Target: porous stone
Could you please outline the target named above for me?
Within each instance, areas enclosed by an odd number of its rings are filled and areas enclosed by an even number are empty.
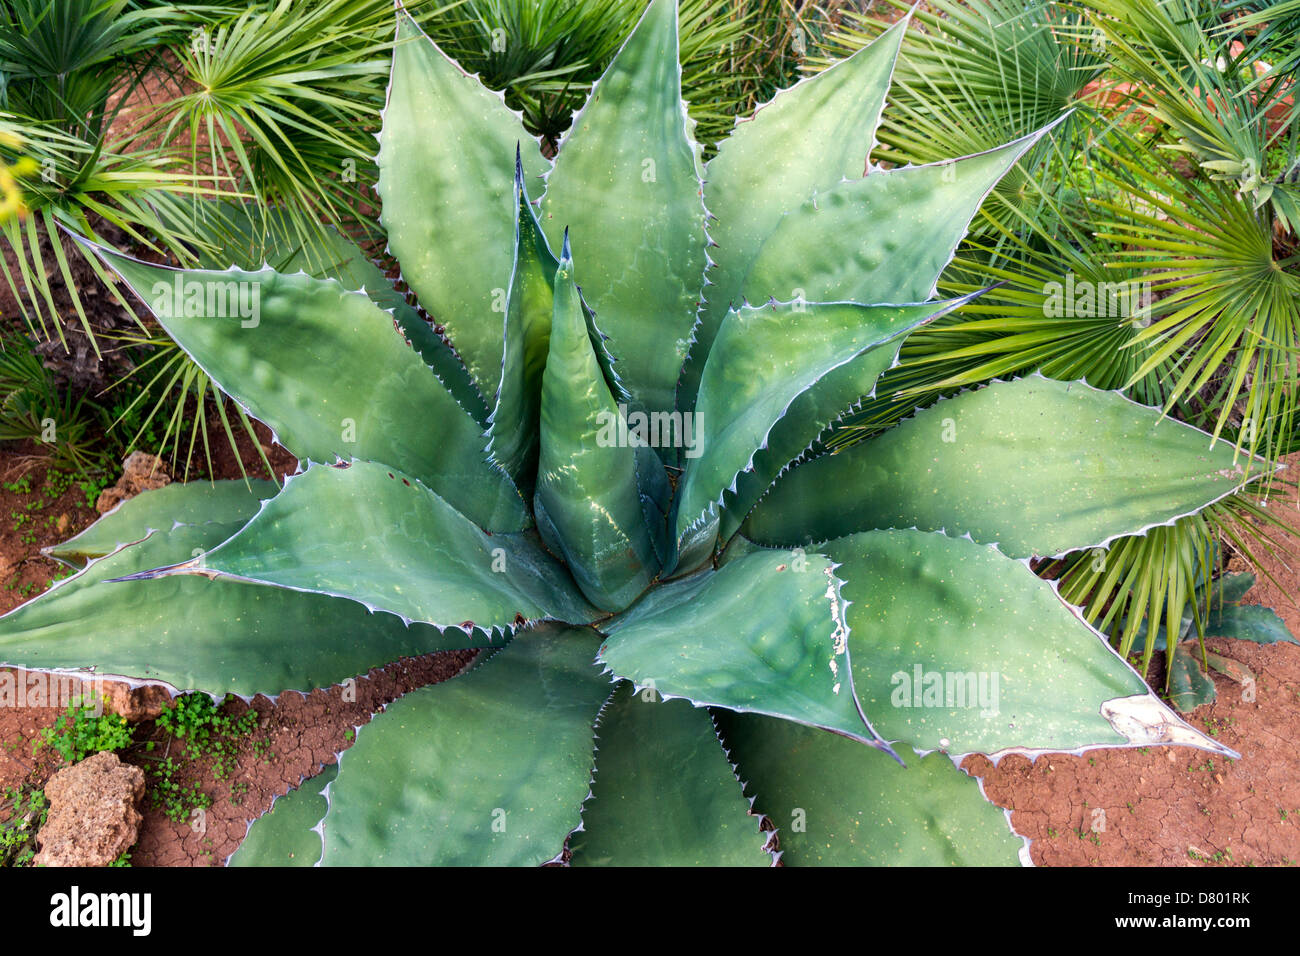
[[[106,489],[102,492],[96,502],[96,510],[101,514],[105,514],[122,502],[144,491],[160,488],[170,483],[172,479],[161,457],[140,451],[134,451],[123,462],[123,474],[114,487]]]
[[[129,724],[157,718],[165,707],[171,703],[172,697],[170,691],[164,686],[157,684],[145,684],[134,687],[122,681],[103,681],[102,690],[105,699],[104,708],[107,712],[122,716]]]
[[[49,807],[47,819],[37,836],[39,851],[34,860],[36,865],[55,867],[104,867],[116,860],[136,842],[142,817],[137,807],[145,791],[145,776],[139,768],[122,763],[113,752],[99,752],[54,774],[44,788]]]

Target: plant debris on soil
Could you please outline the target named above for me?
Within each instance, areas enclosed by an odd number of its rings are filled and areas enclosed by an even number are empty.
[[[1284,866],[1300,864],[1300,726],[1300,646],[1217,639],[1206,646],[1246,664],[1257,676],[1254,700],[1246,700],[1239,685],[1215,673],[1218,700],[1188,716],[1189,722],[1243,755],[1235,762],[1189,748],[1157,747],[1024,757],[1009,754],[996,767],[982,754],[967,757],[962,768],[982,779],[987,798],[1010,811],[1013,829],[1031,840],[1031,858],[1037,865]],[[133,726],[133,743],[118,756],[145,771],[148,783],[139,840],[130,855],[131,866],[222,866],[243,840],[250,823],[269,809],[273,801],[332,763],[356,740],[356,730],[397,697],[425,685],[456,676],[474,661],[477,651],[457,651],[400,660],[327,690],[225,702],[221,713],[248,727],[222,755],[187,758],[185,744],[149,719]],[[0,534],[0,565],[6,574],[0,609],[6,611],[39,593],[67,569],[40,555],[40,549],[71,537],[98,517],[77,483],[46,485],[47,470],[29,445],[0,451],[0,507],[5,515],[30,514],[30,519],[9,518]],[[60,706],[0,708],[0,788],[39,790],[63,762],[50,747],[31,747],[65,712]],[[1295,634],[1300,634],[1300,609],[1263,575],[1245,601],[1272,606]],[[171,791],[199,794],[203,813],[168,814],[156,770],[172,759]],[[258,437],[279,478],[294,471],[297,462],[258,425]],[[213,477],[239,478],[239,460],[222,442],[213,444]],[[1294,593],[1300,591],[1296,573],[1277,557],[1267,568]],[[240,454],[251,474],[260,473],[257,450],[241,435]],[[1300,538],[1284,541],[1300,555]],[[1295,501],[1277,500],[1273,507],[1294,507]],[[1230,569],[1249,570],[1238,558]],[[1300,454],[1288,462],[1300,467]]]

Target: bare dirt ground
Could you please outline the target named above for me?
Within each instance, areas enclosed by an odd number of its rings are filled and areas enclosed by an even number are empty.
[[[1242,754],[1240,761],[1226,761],[1189,748],[1156,748],[1042,756],[1033,761],[1011,755],[994,768],[985,756],[968,757],[964,768],[983,779],[988,798],[1011,811],[1014,829],[1032,840],[1031,855],[1037,865],[1286,866],[1300,862],[1300,757],[1293,742],[1300,737],[1300,646],[1216,640],[1209,647],[1248,665],[1258,676],[1256,699],[1243,701],[1240,686],[1216,674],[1218,701],[1195,712],[1189,720]],[[175,779],[183,787],[197,785],[212,801],[200,826],[171,820],[149,801],[132,865],[221,865],[240,844],[250,822],[269,808],[273,799],[328,765],[355,739],[355,730],[400,694],[457,674],[473,660],[474,652],[455,652],[399,661],[358,677],[354,700],[344,700],[343,688],[252,700],[259,717],[257,731],[240,742],[232,774],[222,780],[213,775],[212,758],[183,763]],[[40,508],[26,508],[35,497],[0,487],[0,567],[5,575],[0,610],[7,610],[42,591],[60,569],[38,550],[73,535],[96,516],[75,484],[56,496],[36,494]],[[40,788],[61,760],[47,749],[33,755],[32,742],[61,715],[57,708],[0,708],[0,789],[26,784]],[[44,469],[28,446],[0,451],[0,480],[11,485],[25,472],[33,489],[43,488]],[[1273,607],[1300,635],[1300,611],[1273,585],[1264,580],[1246,599]],[[149,720],[136,726],[135,745],[123,757],[149,771],[160,754],[145,752],[145,741],[169,739]],[[223,450],[213,463],[216,477],[237,477],[235,455]],[[1276,559],[1269,567],[1284,585],[1300,592],[1300,576]],[[265,445],[279,474],[292,471],[296,464],[286,451]],[[250,706],[237,700],[226,707],[236,717]],[[1292,502],[1277,501],[1294,521],[1300,518]],[[253,462],[255,450],[244,440],[240,457]],[[17,514],[35,513],[14,528]],[[1300,538],[1288,542],[1300,555]]]

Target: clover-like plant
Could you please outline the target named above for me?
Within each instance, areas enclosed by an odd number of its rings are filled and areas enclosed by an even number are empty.
[[[1183,723],[1027,561],[1095,545],[1204,507],[1245,483],[1230,446],[1114,394],[1034,376],[960,394],[847,451],[823,455],[819,437],[872,391],[908,333],[958,304],[925,301],[982,199],[1043,133],[949,163],[885,170],[866,166],[905,23],[842,63],[784,92],[743,121],[704,169],[680,95],[676,3],[653,0],[549,163],[500,99],[448,60],[402,11],[378,156],[384,228],[409,285],[440,326],[432,329],[359,254],[332,280],[262,271],[176,271],[96,248],[200,366],[306,464],[281,490],[269,483],[173,485],[132,500],[54,552],[85,569],[2,620],[0,656],[31,667],[78,666],[241,696],[329,686],[402,656],[463,647],[486,649],[467,674],[404,696],[360,731],[329,786],[327,814],[318,787],[304,787],[255,826],[250,862],[295,858],[347,864],[546,863],[770,864],[773,856],[756,814],[773,821],[786,863],[1015,862],[1024,848],[953,756],[1176,743],[1232,754]]]

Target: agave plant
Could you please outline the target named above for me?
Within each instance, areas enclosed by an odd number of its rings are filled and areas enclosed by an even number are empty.
[[[384,228],[409,284],[457,349],[364,267],[339,280],[262,270],[170,270],[95,247],[195,361],[306,463],[286,484],[175,484],[132,500],[54,553],[85,568],[0,622],[0,658],[44,669],[94,664],[103,671],[240,696],[330,686],[400,656],[457,648],[483,648],[467,674],[405,695],[362,729],[321,799],[322,774],[255,824],[243,862],[322,860],[326,864],[771,863],[774,845],[757,816],[772,820],[785,863],[1015,863],[1025,847],[956,763],[958,755],[1173,743],[1231,753],[1182,722],[1030,566],[1027,559],[1096,545],[1206,507],[1246,481],[1231,446],[1116,394],[1035,375],[962,393],[840,454],[815,456],[818,436],[871,392],[907,334],[957,303],[926,300],[983,198],[1043,132],[957,161],[887,170],[865,168],[905,25],[756,110],[704,169],[680,93],[676,3],[652,0],[549,164],[504,103],[442,54],[401,11],[378,159]]]

